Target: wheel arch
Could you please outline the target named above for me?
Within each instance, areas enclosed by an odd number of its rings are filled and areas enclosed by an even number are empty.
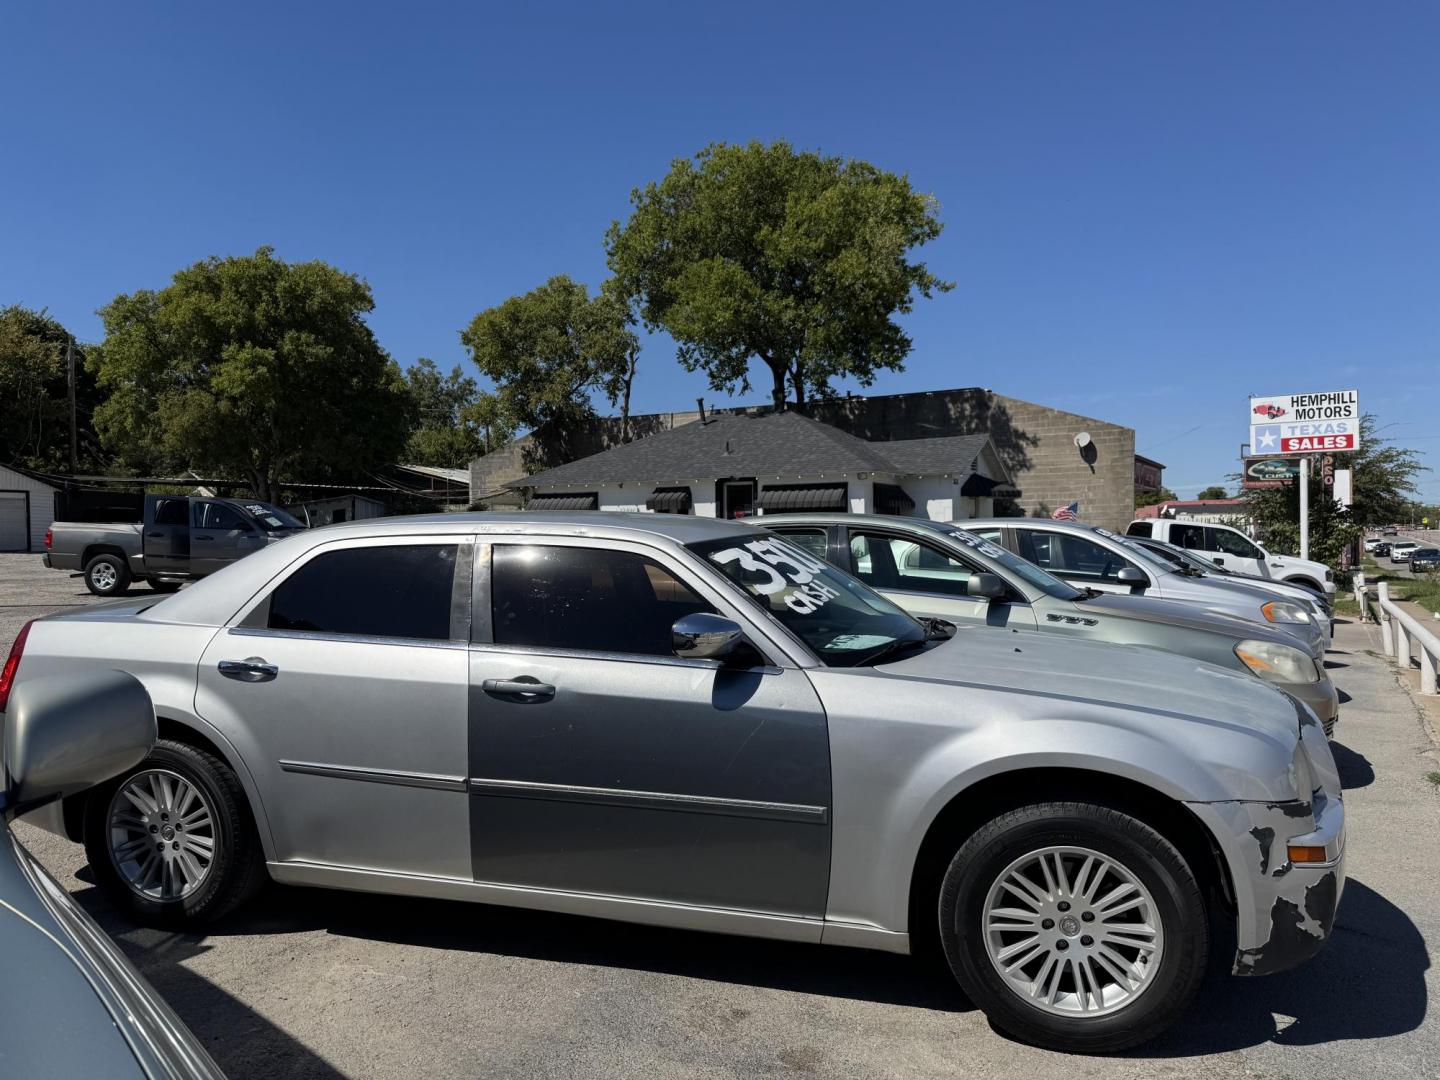
[[[129,557],[123,549],[116,545],[102,542],[88,545],[82,550],[80,557],[82,569],[86,569],[92,560],[101,555],[112,555],[118,557],[128,570],[130,566]]]
[[[908,927],[913,955],[934,954],[940,945],[938,920],[933,915],[933,905],[948,864],[956,848],[985,823],[1001,813],[1037,801],[1081,801],[1094,803],[1126,812],[1157,830],[1179,850],[1198,878],[1207,897],[1228,912],[1234,909],[1234,886],[1230,869],[1217,841],[1205,824],[1181,801],[1137,780],[1077,766],[1026,767],[989,775],[953,795],[929,824],[911,868]]]
[[[1316,581],[1312,578],[1302,573],[1280,579],[1287,583],[1305,588],[1323,596],[1325,592],[1323,585]]]

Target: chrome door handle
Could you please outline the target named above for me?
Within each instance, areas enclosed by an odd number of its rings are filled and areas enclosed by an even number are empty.
[[[481,685],[484,692],[496,696],[521,698],[527,701],[536,701],[547,700],[554,697],[555,689],[554,685],[542,683],[532,678],[523,677],[514,680],[490,679],[484,680]]]
[[[221,660],[218,664],[218,670],[222,676],[244,682],[261,682],[274,680],[278,674],[278,666],[266,662],[261,657],[250,657],[243,661],[231,660]]]

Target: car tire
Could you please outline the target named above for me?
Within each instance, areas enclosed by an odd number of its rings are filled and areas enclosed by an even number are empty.
[[[95,595],[105,597],[121,595],[127,591],[132,579],[128,566],[122,557],[114,554],[100,554],[91,559],[84,568],[84,579],[87,589]]]
[[[163,593],[173,593],[180,589],[183,583],[178,581],[169,581],[152,579],[147,582],[151,589],[156,592]]]
[[[86,802],[83,833],[87,857],[97,882],[115,907],[137,924],[169,928],[194,928],[216,921],[250,899],[268,879],[260,843],[239,779],[224,761],[204,750],[172,740],[159,740],[141,764],[93,791]],[[170,831],[188,822],[192,825],[190,834]],[[194,869],[200,870],[193,882],[185,880]]]
[[[1120,810],[1084,802],[1051,802],[1024,806],[999,816],[968,837],[955,853],[940,888],[938,911],[943,948],[955,979],[996,1028],[1022,1041],[1053,1050],[1084,1053],[1114,1053],[1150,1040],[1171,1025],[1187,1008],[1204,979],[1211,947],[1206,904],[1195,876],[1177,848],[1147,824]],[[1035,882],[1027,902],[1011,896],[1015,873]],[[1001,966],[1015,965],[1007,976]]]

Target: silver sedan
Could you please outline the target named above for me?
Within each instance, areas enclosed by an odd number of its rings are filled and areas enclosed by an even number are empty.
[[[905,952],[941,951],[965,992],[1004,1030],[1041,1045],[1100,1053],[1148,1040],[1184,1013],[1207,968],[1212,917],[1233,927],[1238,975],[1284,970],[1314,954],[1328,937],[1344,879],[1344,813],[1334,762],[1314,713],[1247,675],[1151,649],[962,631],[942,640],[868,587],[786,541],[739,523],[644,514],[481,515],[363,521],[294,536],[168,598],[80,610],[32,622],[7,666],[16,682],[99,667],[134,673],[154,698],[161,739],[145,760],[105,785],[47,808],[45,825],[84,841],[98,883],[136,920],[196,927],[239,905],[264,881],[505,904],[685,928]]]

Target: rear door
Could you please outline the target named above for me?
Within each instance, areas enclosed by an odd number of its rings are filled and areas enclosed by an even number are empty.
[[[142,531],[142,548],[146,573],[154,574],[170,574],[187,575],[191,573],[190,519],[189,498],[182,496],[167,496],[146,496],[144,525]]]
[[[758,653],[743,669],[673,655],[670,627],[687,612],[714,611],[746,623],[747,618],[703,573],[668,549],[620,541],[548,536],[541,541],[495,539],[477,558],[475,635],[470,654],[470,780],[474,878],[482,882],[806,917],[823,915],[828,880],[831,798],[825,714],[805,672]]]
[[[196,575],[206,575],[214,572],[245,554],[249,554],[263,544],[263,539],[254,524],[232,506],[215,500],[193,499],[192,503],[191,556],[191,572]]]
[[[364,537],[333,542],[307,552],[241,619],[215,636],[200,662],[195,708],[234,739],[260,790],[278,857],[285,861],[459,878],[471,877],[464,767],[467,749],[467,641],[469,633],[471,550],[469,535]]]

